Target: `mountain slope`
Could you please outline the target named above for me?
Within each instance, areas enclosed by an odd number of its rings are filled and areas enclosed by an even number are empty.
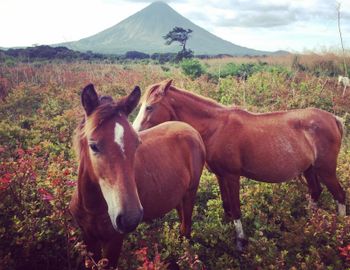
[[[153,53],[176,52],[180,50],[179,44],[166,45],[163,37],[176,26],[184,28],[191,28],[193,32],[187,44],[187,48],[192,49],[195,54],[207,54],[211,55],[220,54],[243,55],[255,55],[270,54],[270,52],[259,51],[239,46],[224,40],[212,34],[200,27],[196,25],[178,13],[165,3],[161,2],[155,2],[119,23],[101,32],[89,37],[77,41],[60,44],[60,46],[66,46],[71,49],[82,51],[90,50],[94,52],[113,54],[122,54],[128,51],[134,50],[146,53]]]

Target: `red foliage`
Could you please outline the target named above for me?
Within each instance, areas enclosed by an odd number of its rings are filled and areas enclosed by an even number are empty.
[[[346,263],[350,264],[350,244],[346,245],[348,246],[342,247],[338,247],[338,249],[340,252],[340,256],[344,258],[343,259],[347,262]]]
[[[9,173],[5,173],[0,179],[0,190],[4,190],[7,189],[11,181],[11,174]]]
[[[166,269],[167,264],[163,262],[162,262],[158,248],[157,244],[155,244],[154,249],[154,257],[152,261],[149,257],[150,257],[148,247],[144,247],[134,252],[136,256],[138,261],[143,265],[139,267],[138,266],[137,270],[155,270]]]
[[[45,189],[43,188],[39,188],[38,190],[40,194],[42,199],[48,201],[50,201],[54,199],[54,196],[49,192]]]

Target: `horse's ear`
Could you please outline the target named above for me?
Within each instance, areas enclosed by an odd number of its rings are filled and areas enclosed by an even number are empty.
[[[137,107],[141,96],[141,91],[139,87],[140,86],[135,86],[134,90],[125,98],[124,105],[124,110],[127,116],[128,115]]]
[[[96,108],[99,104],[99,100],[98,96],[96,92],[93,84],[88,84],[83,90],[81,96],[81,101],[83,106],[85,110],[86,115],[89,116]]]
[[[166,95],[168,90],[169,90],[172,83],[172,79],[171,79],[169,80],[168,80],[162,83],[161,87],[160,88],[161,94]]]

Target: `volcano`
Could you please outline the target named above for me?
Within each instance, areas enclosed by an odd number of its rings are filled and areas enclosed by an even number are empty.
[[[195,55],[199,55],[203,54],[210,55],[226,54],[238,56],[239,55],[258,55],[271,54],[271,52],[261,51],[239,46],[215,36],[206,30],[198,26],[177,12],[167,4],[163,2],[154,2],[145,8],[134,14],[117,24],[107,29],[92,36],[76,41],[59,44],[61,46],[65,46],[73,50],[83,51],[81,52],[90,51],[106,54],[123,54],[129,51],[137,51],[150,54],[155,53],[177,52],[181,49],[178,44],[166,45],[163,37],[176,26],[193,30],[189,39],[186,47],[194,51]]]

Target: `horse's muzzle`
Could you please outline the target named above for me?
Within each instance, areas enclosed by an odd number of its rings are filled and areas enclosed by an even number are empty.
[[[143,209],[141,208],[138,213],[133,213],[132,215],[122,214],[118,215],[116,219],[116,222],[118,230],[122,234],[131,232],[135,230],[141,221],[143,217]]]

